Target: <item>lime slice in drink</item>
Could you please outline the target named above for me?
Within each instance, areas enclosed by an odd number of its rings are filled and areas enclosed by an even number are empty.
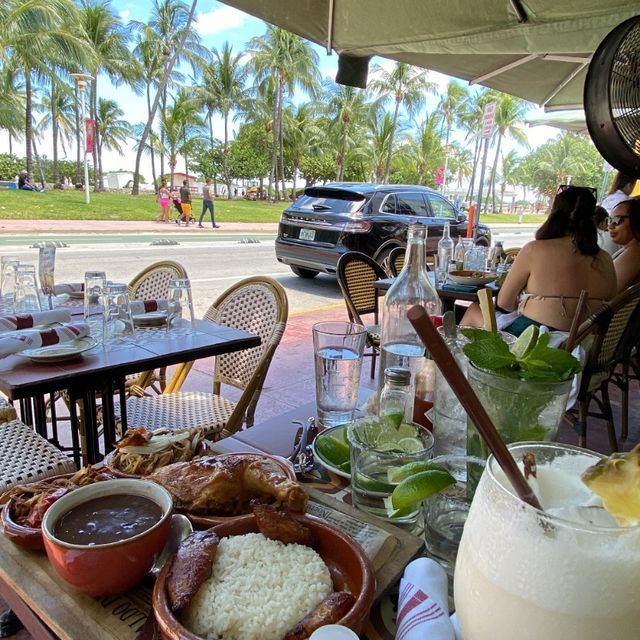
[[[332,436],[318,436],[315,443],[316,449],[322,458],[336,466],[338,466],[350,460],[350,452],[349,445],[344,442],[341,438],[339,439]]]
[[[421,472],[434,470],[447,471],[444,467],[435,463],[424,461],[414,461],[396,468],[388,469],[387,475],[390,483],[398,483],[413,475]]]
[[[535,325],[529,325],[522,333],[510,348],[511,353],[518,358],[522,358],[534,348],[537,343],[539,335],[539,327]]]
[[[401,410],[395,410],[391,409],[384,412],[381,416],[383,420],[385,420],[397,431],[400,427],[404,418],[404,412]]]
[[[407,507],[400,509],[394,509],[392,505],[392,499],[390,495],[389,497],[382,499],[387,513],[387,517],[391,519],[397,519],[404,518],[411,515],[415,513],[416,509],[415,505]]]
[[[401,450],[406,453],[417,453],[423,450],[424,446],[423,442],[419,439],[414,437],[407,437],[399,440],[398,445]]]
[[[400,482],[395,488],[391,496],[391,505],[394,510],[407,508],[425,499],[451,485],[455,484],[456,480],[448,471],[434,470],[421,472],[413,475]]]

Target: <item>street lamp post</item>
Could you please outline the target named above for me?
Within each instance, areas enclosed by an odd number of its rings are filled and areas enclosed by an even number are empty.
[[[84,153],[84,175],[85,197],[85,203],[89,205],[90,201],[89,178],[88,172],[87,153],[87,129],[86,118],[85,97],[86,83],[94,78],[90,75],[81,73],[73,73],[72,76],[75,80],[78,91],[81,109],[82,129],[82,137]]]

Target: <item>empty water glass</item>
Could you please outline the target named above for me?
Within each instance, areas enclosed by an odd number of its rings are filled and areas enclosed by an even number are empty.
[[[195,330],[195,318],[190,281],[187,277],[170,280],[169,291],[167,301],[167,332],[189,333]]]
[[[102,298],[103,306],[103,343],[105,350],[109,350],[112,346],[135,341],[135,331],[131,313],[128,286],[122,283],[113,283],[109,282],[104,285]]]
[[[36,275],[36,270],[34,265],[20,263],[16,272],[16,288],[14,309],[16,313],[25,313],[41,310],[40,300]]]
[[[3,256],[0,260],[0,304],[3,311],[11,313],[14,309],[16,282],[17,269],[19,265],[19,258],[15,256]]]
[[[102,271],[85,271],[84,288],[84,320],[89,324],[92,336],[100,339],[103,328],[103,308],[101,303],[104,287],[106,283],[106,274]]]
[[[52,299],[54,292],[54,276],[55,264],[56,246],[47,246],[39,248],[38,273],[43,294],[48,297],[48,307],[50,310],[53,308]]]
[[[464,262],[464,270],[485,272],[488,253],[488,248],[481,246],[473,246],[466,252]]]

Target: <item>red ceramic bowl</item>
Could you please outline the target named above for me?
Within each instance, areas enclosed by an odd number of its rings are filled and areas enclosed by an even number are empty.
[[[43,519],[42,528],[45,549],[52,566],[61,577],[73,586],[93,596],[109,596],[123,592],[134,586],[146,575],[156,556],[164,546],[169,534],[173,504],[171,496],[162,486],[147,480],[135,479],[118,479],[99,482],[79,488],[59,499],[47,511]],[[69,510],[92,499],[113,494],[134,495],[146,497],[157,503],[162,509],[161,519],[152,527],[133,537],[112,543],[91,545],[72,544],[58,539],[53,533],[57,522]]]
[[[375,573],[372,565],[360,544],[333,525],[311,515],[295,515],[296,519],[308,526],[320,541],[316,550],[328,566],[336,591],[348,589],[356,598],[355,606],[337,623],[348,627],[358,634],[362,633],[369,616],[375,592]],[[155,583],[152,602],[161,635],[166,640],[201,640],[200,636],[195,635],[185,628],[170,610],[166,594],[165,583],[168,566],[168,562]],[[234,518],[213,528],[220,537],[258,532],[258,528],[253,514]]]
[[[292,481],[296,481],[296,475],[291,465],[284,459],[280,457],[265,453],[237,452],[233,452],[219,455],[243,457],[260,457],[265,459],[277,467]],[[238,515],[231,516],[215,515],[197,515],[185,513],[195,527],[199,529],[213,527],[226,522],[237,519]]]
[[[13,520],[11,514],[13,500],[5,503],[0,514],[4,531],[4,535],[16,544],[30,550],[35,550],[40,551],[44,550],[44,544],[42,536],[42,532],[40,528],[33,528],[20,525]]]

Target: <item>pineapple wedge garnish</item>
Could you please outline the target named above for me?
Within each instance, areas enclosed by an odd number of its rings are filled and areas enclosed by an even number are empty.
[[[605,509],[612,515],[620,526],[631,526],[640,524],[640,443],[629,452],[613,454],[585,470],[581,477],[582,481],[596,494],[601,498]]]

